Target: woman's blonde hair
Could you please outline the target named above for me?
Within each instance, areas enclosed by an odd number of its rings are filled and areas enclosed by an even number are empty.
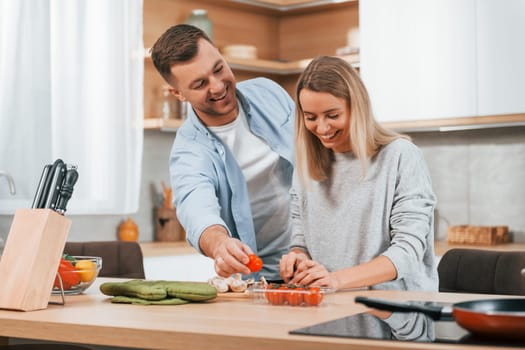
[[[311,61],[299,78],[296,89],[296,117],[295,138],[296,168],[303,185],[308,178],[318,181],[322,181],[330,177],[333,159],[333,153],[331,149],[325,148],[317,137],[306,128],[302,108],[299,97],[301,90],[306,89],[316,92],[324,92],[346,100],[350,113],[349,130],[351,149],[354,154],[360,161],[362,165],[362,175],[365,176],[369,160],[377,153],[380,148],[398,138],[409,138],[381,126],[374,118],[368,93],[356,70],[346,61],[337,57],[321,56]]]

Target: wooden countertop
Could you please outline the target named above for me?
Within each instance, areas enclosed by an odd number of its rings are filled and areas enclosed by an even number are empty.
[[[155,241],[157,242],[141,242],[140,244],[144,257],[172,256],[194,254],[198,254],[197,250],[185,241],[165,242]]]
[[[140,243],[144,257],[170,256],[194,254],[197,254],[196,249],[192,247],[185,241],[179,241],[175,242],[148,242]],[[454,248],[481,249],[509,251],[514,250],[520,250],[525,251],[525,243],[513,243],[501,244],[490,246],[474,245],[448,244],[447,241],[435,241],[435,247],[434,247],[436,256],[442,256],[447,251]]]
[[[121,347],[157,349],[228,349],[232,350],[327,349],[451,349],[451,344],[439,344],[311,336],[289,335],[290,330],[359,313],[367,310],[363,305],[354,303],[354,296],[361,295],[398,300],[430,300],[448,302],[485,298],[487,295],[391,291],[352,291],[335,293],[327,304],[317,307],[273,306],[255,302],[249,298],[219,297],[211,302],[171,306],[153,306],[112,304],[107,297],[100,293],[98,287],[100,283],[116,279],[99,278],[83,295],[66,296],[66,305],[50,305],[44,310],[25,312],[0,310],[0,343],[10,337]],[[453,344],[453,349],[490,349],[490,347],[462,346]]]

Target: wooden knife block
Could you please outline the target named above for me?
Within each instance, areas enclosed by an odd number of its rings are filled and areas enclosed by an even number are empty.
[[[60,260],[71,224],[70,220],[50,209],[18,209],[15,214],[0,262],[0,308],[13,310],[30,311],[47,308]]]

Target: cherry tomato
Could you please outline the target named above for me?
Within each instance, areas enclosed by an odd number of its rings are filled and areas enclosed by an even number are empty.
[[[310,287],[304,295],[304,302],[309,306],[316,306],[320,304],[323,298],[323,295],[318,287]]]
[[[246,266],[250,269],[251,272],[257,272],[261,270],[263,266],[263,262],[261,258],[254,254],[250,254],[249,257],[249,261]]]
[[[266,287],[266,289],[265,296],[269,303],[273,305],[280,305],[284,304],[285,298],[285,294],[282,290],[286,287],[282,287],[278,284],[271,284]]]
[[[63,258],[62,257],[59,265],[58,272],[61,278],[64,290],[68,290],[72,287],[80,283],[80,278],[72,262]],[[60,288],[60,282],[57,275],[54,282],[54,287]]]
[[[298,306],[302,304],[303,300],[304,288],[296,287],[292,287],[288,288],[288,293],[286,293],[286,299],[289,305],[294,306]]]

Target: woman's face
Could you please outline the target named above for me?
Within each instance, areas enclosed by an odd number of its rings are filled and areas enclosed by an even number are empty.
[[[299,95],[300,104],[302,108],[305,127],[317,137],[325,147],[331,149],[336,153],[340,153],[347,152],[351,150],[349,131],[350,109],[345,99],[337,97],[329,93],[323,92],[317,92],[307,89],[302,89]]]

